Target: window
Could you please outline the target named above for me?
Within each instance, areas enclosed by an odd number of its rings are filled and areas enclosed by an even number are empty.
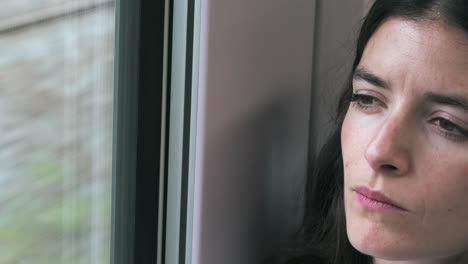
[[[193,117],[191,100],[195,94],[191,89],[194,1],[95,0],[5,0],[0,11],[0,132],[0,181],[2,188],[0,195],[0,263],[18,263],[125,264],[168,263],[177,258],[177,263],[190,263],[190,203],[193,180],[188,176],[193,158]],[[177,47],[172,48],[172,13],[175,8],[180,19],[175,38],[182,38]],[[183,65],[173,72],[171,65],[172,58]],[[171,78],[179,79],[179,83],[171,89]]]
[[[115,2],[107,0],[91,1],[79,0],[3,0],[0,12],[0,78],[1,82],[0,95],[0,178],[2,189],[0,196],[0,263],[110,263],[112,161],[113,127]]]

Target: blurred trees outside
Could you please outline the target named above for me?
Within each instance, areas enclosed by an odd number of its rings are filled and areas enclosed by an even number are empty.
[[[115,12],[113,0],[3,0],[0,12],[0,181],[2,188],[0,195],[0,263],[30,264],[77,264],[110,263],[111,205],[113,85]]]

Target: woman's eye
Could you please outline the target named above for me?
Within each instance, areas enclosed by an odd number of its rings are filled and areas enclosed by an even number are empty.
[[[468,132],[452,122],[444,118],[443,118],[437,117],[439,118],[434,118],[432,121],[433,124],[436,125],[442,134],[450,139],[453,139],[459,141],[463,141],[467,139],[468,139]]]
[[[453,131],[457,129],[457,128],[453,123],[445,119],[438,119],[438,122],[439,126],[445,130],[452,132],[455,132]]]
[[[353,93],[350,101],[357,107],[361,109],[367,109],[381,106],[381,104],[382,104],[380,100],[374,97],[369,95],[357,94]]]

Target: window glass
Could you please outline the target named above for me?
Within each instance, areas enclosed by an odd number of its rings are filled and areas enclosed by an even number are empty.
[[[49,8],[68,1],[69,2],[73,0],[14,0],[16,1],[10,0],[4,0],[2,4],[2,8],[0,10],[0,18],[3,19],[11,17],[16,17],[21,14],[21,15],[40,9]]]
[[[0,15],[0,181],[2,188],[0,195],[0,263],[37,264],[74,263],[110,263],[111,203],[113,86],[115,7],[112,1],[41,0],[2,0]],[[65,8],[55,8],[65,2],[74,2]],[[28,17],[29,12],[35,13]]]

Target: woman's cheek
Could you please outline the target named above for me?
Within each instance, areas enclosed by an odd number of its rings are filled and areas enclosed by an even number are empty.
[[[361,158],[364,159],[362,149],[364,142],[360,142],[364,138],[360,134],[364,132],[363,129],[359,129],[359,125],[357,125],[360,121],[358,117],[355,113],[353,113],[354,110],[350,108],[343,122],[341,135],[341,139],[342,151],[345,173],[354,166],[352,165],[357,163],[355,162]]]
[[[454,153],[454,155],[440,155],[422,155],[425,159],[420,161],[422,171],[417,175],[419,183],[419,195],[425,198],[427,204],[431,204],[438,210],[451,214],[455,212],[463,214],[468,220],[468,152],[461,154],[448,149],[443,152],[450,153]],[[437,160],[433,157],[437,156]]]
[[[468,219],[468,160],[455,164],[451,164],[451,169],[445,169],[446,165],[439,170],[432,168],[433,170],[422,175],[427,175],[427,179],[421,179],[424,183],[422,188],[421,188],[423,196],[426,200],[426,204],[432,204],[434,209],[435,209],[442,215],[446,214],[448,220],[452,217],[463,218],[465,223]],[[450,164],[450,162],[444,162],[443,164]],[[468,229],[468,225],[463,225],[467,227]],[[433,177],[428,177],[430,175]]]
[[[345,117],[345,118],[342,125],[341,136],[341,144],[342,148],[343,158],[345,161],[348,152],[349,146],[352,141],[352,135],[354,132],[352,125],[352,113],[349,112],[352,110],[349,110]],[[343,164],[346,165],[346,164],[347,163]]]

